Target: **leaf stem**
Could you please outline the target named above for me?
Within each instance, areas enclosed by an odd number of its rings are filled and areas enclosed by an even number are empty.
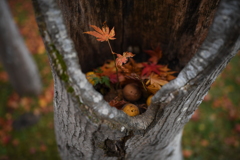
[[[109,41],[109,38],[107,41],[112,54],[115,54],[112,49],[111,45]],[[114,60],[115,60],[115,59],[114,58]]]
[[[146,92],[147,90],[145,84],[142,79],[141,82],[145,90]]]
[[[107,41],[110,49],[113,56],[113,58],[116,70],[117,80],[117,88],[116,86],[117,90],[119,85],[120,81],[119,83],[118,69],[116,64],[116,60],[115,53],[113,51],[110,43],[109,40]]]

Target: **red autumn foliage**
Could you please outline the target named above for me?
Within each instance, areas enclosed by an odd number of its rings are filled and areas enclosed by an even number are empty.
[[[157,46],[154,50],[145,50],[145,52],[151,56],[148,60],[148,62],[152,63],[153,64],[157,64],[159,60],[162,56],[162,51],[160,47],[161,46]]]

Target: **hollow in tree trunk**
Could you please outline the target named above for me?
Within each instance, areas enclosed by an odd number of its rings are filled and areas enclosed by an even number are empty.
[[[204,0],[194,1],[188,0],[172,1],[168,0],[160,1],[153,0],[149,1],[124,0],[120,1],[107,0],[103,1],[93,0],[86,1],[82,0],[76,1],[58,0],[56,4],[55,0],[33,0],[40,32],[45,42],[52,68],[55,86],[54,109],[55,128],[59,153],[63,159],[137,159],[178,160],[182,159],[180,142],[183,128],[199,105],[217,76],[236,53],[239,48],[240,6],[240,2],[236,0],[211,1]],[[107,44],[96,42],[94,38],[83,35],[83,31],[88,31],[90,23],[99,26],[106,20],[111,27],[115,26],[117,40],[111,44],[118,53],[131,48],[136,53],[159,43],[162,47],[164,55],[164,62],[179,72],[178,77],[162,87],[154,96],[151,103],[146,112],[135,117],[129,117],[123,112],[112,107],[104,100],[102,95],[93,89],[92,85],[87,81],[84,73],[102,64],[110,56]],[[147,58],[139,52],[138,58],[143,60]]]

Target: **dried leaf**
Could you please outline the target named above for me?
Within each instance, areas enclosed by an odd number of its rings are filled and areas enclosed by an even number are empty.
[[[130,75],[126,75],[125,77],[129,79],[137,80],[141,81],[142,79],[138,74],[134,73],[130,73]]]
[[[101,74],[100,72],[100,75],[109,76],[113,74],[113,73],[117,73],[116,72],[115,64],[113,60],[108,60],[108,62],[107,60],[101,68],[100,66],[100,68],[102,72]]]
[[[202,140],[201,140],[200,144],[202,145],[200,146],[207,147],[209,144],[208,140],[204,139]]]
[[[134,73],[135,73],[139,75],[141,74],[141,71],[143,67],[142,63],[139,63],[135,62],[133,58],[129,58],[129,61],[125,64],[124,65],[125,70],[122,71],[126,73],[124,74],[131,73],[129,74]]]
[[[148,61],[153,64],[157,64],[159,60],[162,56],[162,51],[159,45],[158,47],[157,47],[153,50],[146,50],[145,52],[151,56]]]
[[[146,83],[147,85],[152,84],[157,84],[162,86],[168,83],[169,82],[161,79],[160,78],[157,74],[152,73],[149,78],[149,79]]]
[[[175,76],[171,75],[167,75],[167,80],[170,81],[176,78]]]
[[[161,86],[155,83],[156,84],[152,84],[148,86],[147,85],[147,90],[153,94],[155,94],[160,88],[161,90]]]
[[[132,57],[135,55],[130,52],[124,52],[123,55],[119,54],[117,54],[118,59],[117,57],[116,60],[116,64],[117,66],[121,66],[125,63],[127,62],[128,58]]]
[[[185,149],[187,150],[183,150],[183,156],[186,158],[188,158],[192,156],[192,151],[190,150]]]
[[[96,31],[91,31],[85,32],[83,33],[89,34],[97,38],[97,41],[102,41],[100,42],[111,40],[117,39],[113,37],[116,35],[115,34],[114,27],[112,28],[110,32],[109,31],[109,27],[106,25],[103,26],[101,30],[99,27],[98,27],[94,25],[89,25]]]
[[[159,69],[161,66],[162,65],[150,64],[146,63],[142,63],[144,67],[144,69],[142,71],[141,76],[148,76],[153,72],[159,75],[161,74],[159,70]]]
[[[172,69],[169,69],[167,65],[162,65],[161,68],[158,69],[161,71],[167,72],[171,70]]]
[[[114,83],[118,83],[118,80],[119,80],[120,83],[124,81],[125,81],[125,77],[121,74],[119,72],[118,77],[118,78],[117,80],[117,75],[114,73],[108,76],[111,82]]]
[[[118,96],[116,97],[112,100],[109,102],[109,105],[113,107],[116,107],[117,109],[121,109],[123,105],[125,105],[127,102],[123,100],[117,100],[120,98]]]

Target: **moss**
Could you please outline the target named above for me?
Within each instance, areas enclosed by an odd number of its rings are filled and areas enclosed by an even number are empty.
[[[70,85],[67,90],[67,92],[72,93],[74,93],[74,90]],[[81,103],[81,102],[80,101],[80,103]]]
[[[70,87],[69,80],[69,76],[67,74],[67,66],[65,62],[63,57],[56,48],[54,44],[50,44],[49,47],[49,52],[50,50],[49,54],[52,60],[53,65],[57,74],[61,80],[65,82],[65,86],[67,90],[68,93],[73,93],[74,91],[74,90],[71,85]]]
[[[52,59],[53,64],[57,73],[61,80],[62,80],[66,83],[70,82],[69,81],[69,77],[66,72],[67,72],[67,65],[66,65],[63,57],[56,48],[55,45],[52,44],[50,45],[51,49],[50,47],[51,52],[50,50],[50,55]],[[60,65],[61,68],[56,68]]]

